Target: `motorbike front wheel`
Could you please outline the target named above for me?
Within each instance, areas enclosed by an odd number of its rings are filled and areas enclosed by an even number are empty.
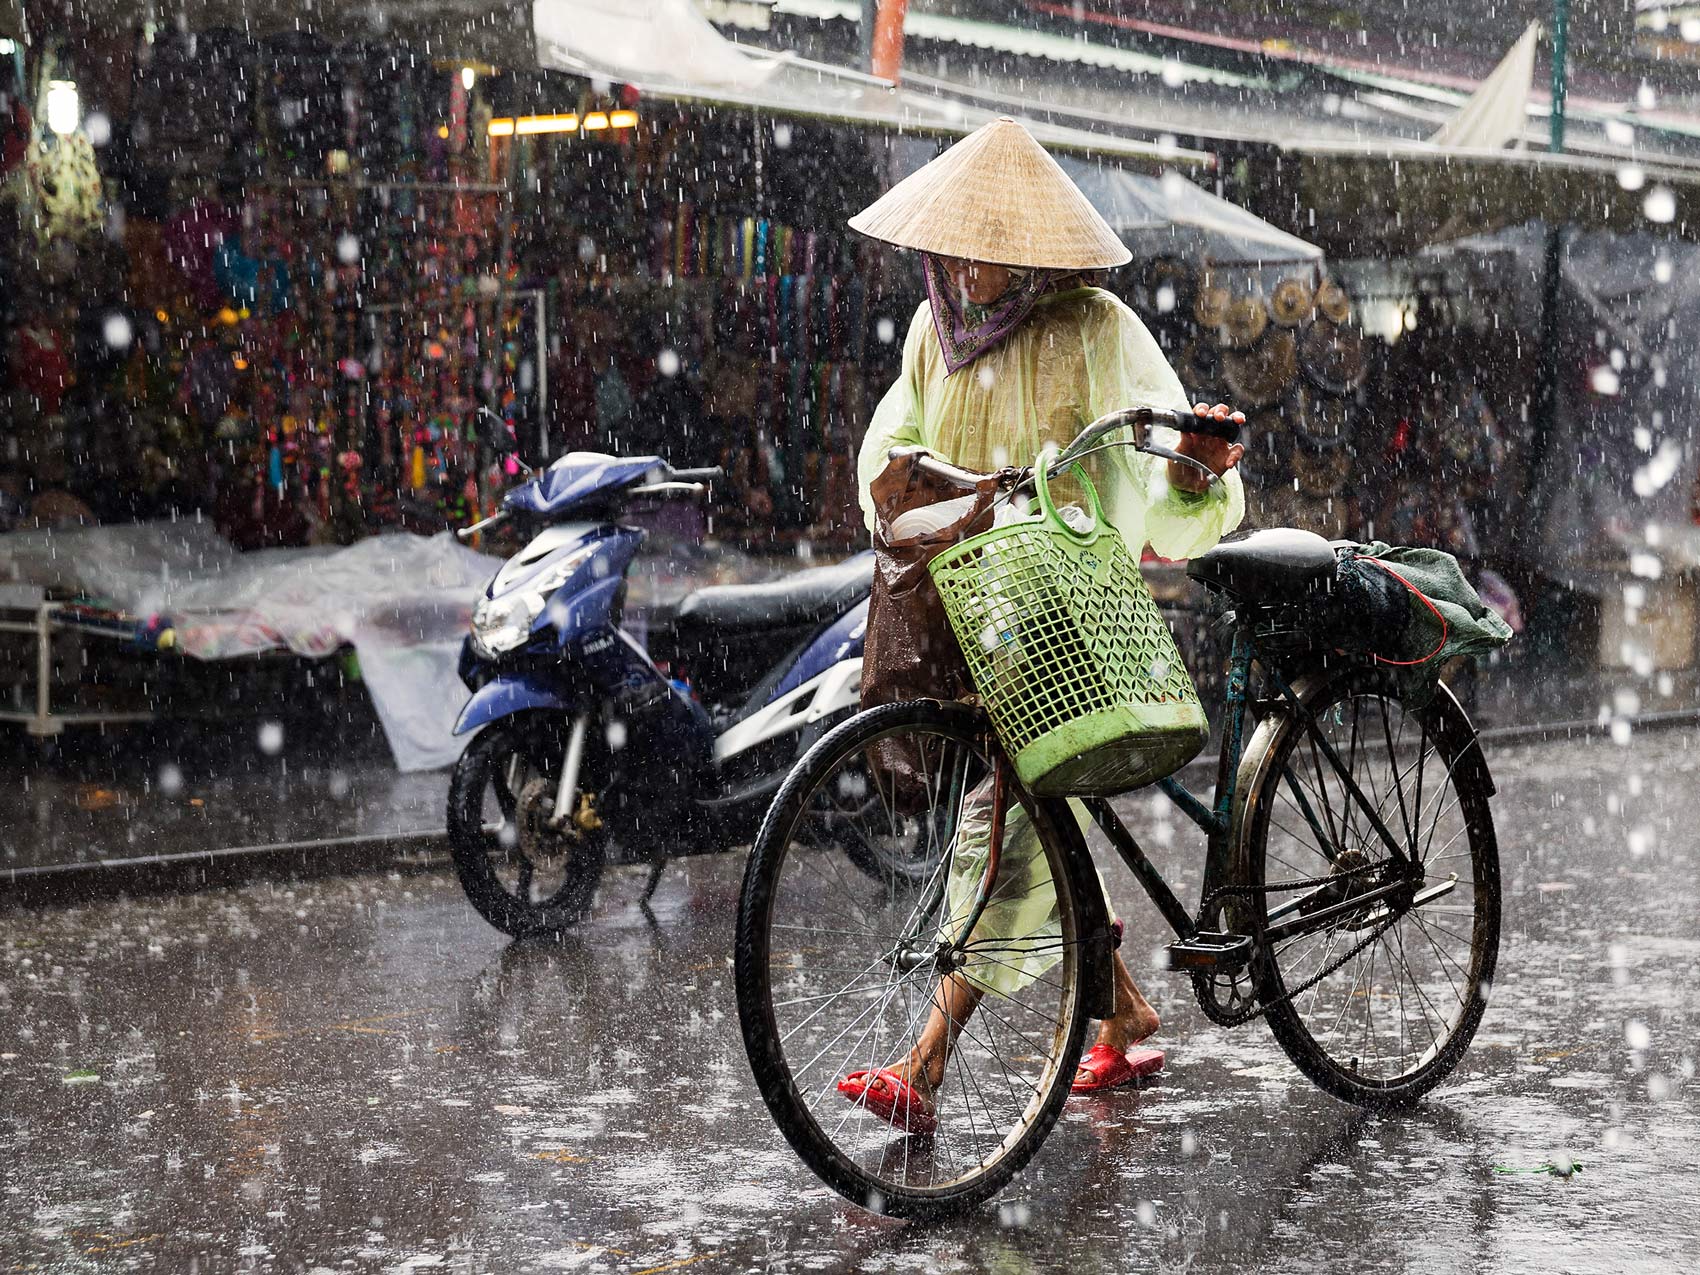
[[[590,909],[605,863],[606,836],[592,803],[581,797],[577,809],[558,825],[553,819],[565,734],[551,723],[520,714],[485,727],[471,742],[453,768],[448,805],[448,832],[454,865],[466,895],[481,915],[495,927],[516,938],[558,934],[578,924]],[[589,757],[581,774],[581,792],[593,792],[594,761]]]

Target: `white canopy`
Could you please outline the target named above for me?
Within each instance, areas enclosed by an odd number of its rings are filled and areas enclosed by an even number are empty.
[[[1251,266],[1321,260],[1322,249],[1278,228],[1233,203],[1204,190],[1172,170],[1157,177],[1131,173],[1113,165],[1088,163],[1065,157],[1059,163],[1137,257],[1172,255],[1207,258],[1217,263]]]
[[[1428,140],[1437,145],[1464,148],[1496,149],[1512,144],[1520,147],[1527,118],[1528,97],[1534,67],[1536,46],[1541,30],[1539,22],[1531,22],[1523,34],[1487,79],[1451,119]]]

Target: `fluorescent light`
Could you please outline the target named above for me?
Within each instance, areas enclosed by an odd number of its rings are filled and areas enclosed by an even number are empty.
[[[582,118],[573,113],[494,118],[489,121],[487,132],[489,136],[496,137],[589,131],[634,127],[640,122],[638,112],[629,110],[619,110],[611,112],[590,112]]]
[[[16,50],[16,43],[11,38],[0,38],[0,56],[5,56],[14,54]]]
[[[558,114],[495,118],[490,121],[487,129],[488,135],[495,137],[503,136],[574,132],[580,128],[580,120],[577,114]],[[584,126],[590,127],[588,120]]]
[[[522,135],[577,131],[580,126],[579,118],[575,113],[542,115],[519,117],[515,123],[515,131]]]
[[[460,78],[463,88],[468,92],[472,91],[476,78],[476,70],[471,66],[462,66],[460,73]]]
[[[49,128],[56,134],[62,136],[75,132],[80,120],[80,103],[78,91],[74,82],[66,80],[51,80],[46,97],[46,112]]]

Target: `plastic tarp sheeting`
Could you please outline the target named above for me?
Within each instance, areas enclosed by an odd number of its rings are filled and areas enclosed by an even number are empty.
[[[640,77],[663,76],[688,84],[752,87],[770,78],[781,59],[750,57],[716,31],[691,0],[534,0],[533,19],[539,59],[545,64],[573,64],[621,68],[627,74]]]
[[[283,548],[240,553],[207,522],[185,520],[0,534],[0,580],[40,585],[57,596],[74,596],[145,619],[157,615],[170,618],[182,654],[208,661],[282,650],[317,659],[352,645],[399,770],[430,770],[452,764],[467,741],[450,733],[468,694],[455,671],[475,603],[503,561],[464,547],[448,532],[430,538],[399,533],[376,536],[347,547]],[[752,583],[776,577],[807,563],[753,557],[721,545],[706,546],[656,528],[630,569],[625,627],[641,641],[654,623],[665,623],[686,593],[708,584]],[[625,521],[642,525],[658,518],[637,511]]]
[[[14,533],[0,537],[0,577],[43,585],[57,593],[79,594],[138,616],[170,616],[181,652],[206,661],[283,649],[305,657],[323,657],[351,644],[400,770],[432,769],[452,763],[463,744],[450,731],[468,695],[454,671],[476,598],[500,565],[499,560],[464,548],[447,532],[430,538],[399,534],[377,536],[348,547],[276,549],[240,554],[206,522],[185,521]]]
[[[1648,234],[1566,231],[1561,261],[1560,334],[1565,357],[1555,429],[1538,489],[1543,516],[1536,543],[1549,572],[1593,593],[1608,585],[1628,555],[1652,555],[1668,570],[1700,568],[1700,530],[1693,522],[1700,460],[1692,435],[1696,388],[1689,370],[1700,365],[1700,247]],[[1424,255],[1507,299],[1509,314],[1527,342],[1539,342],[1545,226],[1536,222],[1435,247]],[[1585,367],[1576,366],[1576,351],[1591,351]]]
[[[1158,177],[1131,173],[1113,165],[1090,163],[1064,156],[1059,163],[1137,257],[1175,255],[1237,265],[1252,265],[1320,261],[1324,250],[1282,230],[1237,205],[1206,191],[1172,170]]]
[[[1173,170],[1155,176],[1130,172],[1111,162],[1099,163],[1064,155],[1056,160],[1138,259],[1172,255],[1238,266],[1321,261],[1324,250],[1284,231],[1235,204],[1206,191]],[[901,140],[892,147],[892,182],[917,171],[940,152],[936,142],[913,138]]]

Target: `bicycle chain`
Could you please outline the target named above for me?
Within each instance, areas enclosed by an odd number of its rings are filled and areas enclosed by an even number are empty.
[[[1287,1003],[1315,986],[1348,963],[1390,929],[1402,917],[1395,914],[1337,960],[1298,986],[1267,1002],[1261,1002],[1249,1009],[1235,1013],[1225,1013],[1217,1020],[1222,1026],[1237,1027],[1264,1015],[1272,1008]],[[1253,897],[1273,892],[1328,885],[1351,876],[1364,874],[1387,866],[1385,860],[1321,877],[1261,886],[1223,886],[1211,891],[1201,903],[1200,915],[1206,915],[1217,900],[1227,897]]]

